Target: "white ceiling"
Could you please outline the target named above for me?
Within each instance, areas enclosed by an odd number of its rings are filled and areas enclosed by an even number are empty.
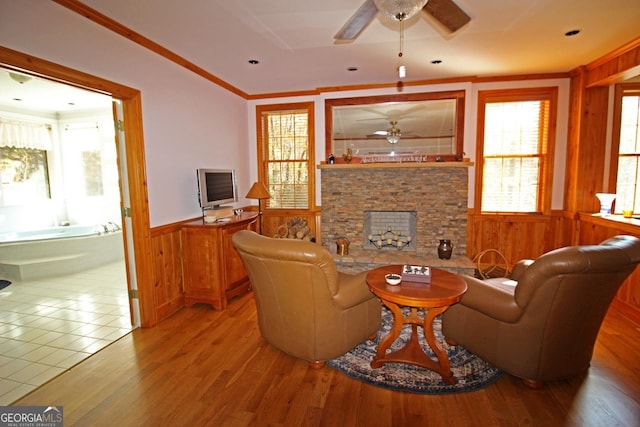
[[[111,97],[93,92],[54,82],[41,78],[27,76],[0,68],[0,108],[15,112],[50,114],[111,108]],[[27,81],[21,80],[23,76]],[[11,77],[12,73],[15,79]]]
[[[84,3],[199,66],[248,94],[257,94],[309,90],[322,87],[396,82],[399,45],[399,24],[378,15],[353,43],[336,43],[333,37],[365,0],[135,0],[83,0]],[[454,34],[448,34],[424,12],[406,22],[403,63],[408,67],[407,81],[462,76],[492,76],[570,71],[577,66],[586,64],[640,36],[640,0],[455,0],[471,18],[470,23]],[[565,38],[566,31],[580,28],[581,34]],[[347,67],[357,67],[359,71],[349,72]],[[441,60],[442,64],[432,65],[431,60]],[[250,66],[250,58],[261,62]]]
[[[379,14],[354,42],[335,42],[333,36],[360,6],[364,0],[187,0],[82,0],[89,6],[157,43],[246,93],[252,95],[313,90],[324,87],[388,83],[398,81],[399,23],[388,21]],[[448,34],[424,12],[405,23],[404,55],[401,62],[408,68],[406,81],[469,76],[483,77],[526,74],[565,72],[590,62],[640,36],[640,0],[455,0],[471,18],[471,22],[454,34]],[[15,98],[28,96],[14,92],[36,86],[32,82],[17,86],[0,72],[0,106]],[[47,108],[69,109],[73,96],[58,95],[54,99],[63,101],[61,105],[51,105]],[[566,37],[565,32],[579,28],[579,35]],[[249,65],[250,58],[258,60],[259,64]],[[443,61],[437,65],[432,64],[433,59]],[[348,71],[348,67],[356,67],[358,71]]]

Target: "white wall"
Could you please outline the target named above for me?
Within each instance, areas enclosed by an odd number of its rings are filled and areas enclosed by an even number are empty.
[[[51,1],[28,1],[0,0],[0,42],[3,46],[140,90],[142,94],[143,126],[151,222],[152,227],[201,215],[196,197],[197,189],[194,170],[198,167],[232,167],[236,169],[240,199],[236,205],[240,206],[250,203],[243,198],[250,186],[250,169],[256,166],[247,160],[253,147],[248,145],[246,101],[195,74]]]

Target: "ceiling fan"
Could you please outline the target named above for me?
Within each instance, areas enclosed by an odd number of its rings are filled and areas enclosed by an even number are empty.
[[[379,12],[383,13],[387,16],[398,21],[402,21],[413,16],[401,11],[422,4],[424,0],[420,1],[397,0],[393,1],[383,0],[366,0],[362,5],[338,32],[334,37],[337,40],[353,40],[358,36],[375,16]],[[456,31],[469,22],[471,18],[452,0],[427,0],[422,10],[433,17],[452,33]]]

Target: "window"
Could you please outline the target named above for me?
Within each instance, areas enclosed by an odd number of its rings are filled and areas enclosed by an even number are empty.
[[[616,188],[616,197],[614,213],[622,213],[622,210],[631,210],[635,213],[640,212],[640,85],[620,85],[616,87],[616,93],[614,105],[614,133],[612,141],[614,152],[618,154],[613,156],[612,175],[616,177],[616,182],[610,184],[610,188]]]
[[[267,208],[276,209],[310,209],[313,199],[314,192],[313,177],[313,155],[314,151],[313,134],[313,103],[308,103],[261,106],[257,106],[259,165],[259,175],[266,184],[272,197],[267,201]]]
[[[82,155],[82,162],[84,167],[85,185],[85,191],[87,196],[102,196],[104,193],[103,187],[102,164],[101,151],[85,151],[81,153]]]
[[[42,200],[50,198],[48,169],[46,151],[26,148],[6,147],[0,147],[0,199],[3,206],[10,206],[27,205]]]
[[[52,148],[51,135],[51,128],[48,124],[15,120],[8,118],[0,117],[0,206],[18,206],[39,203],[51,197],[49,182],[49,176],[47,152]]]
[[[484,212],[519,213],[541,213],[550,211],[551,200],[552,160],[557,92],[557,88],[540,88],[536,89],[490,91],[479,91],[478,126],[478,159],[476,181],[475,204]]]

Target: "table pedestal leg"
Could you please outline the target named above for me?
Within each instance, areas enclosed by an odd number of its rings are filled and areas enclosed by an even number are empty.
[[[435,337],[433,322],[435,318],[446,310],[448,306],[425,309],[425,316],[423,321],[418,315],[418,308],[411,308],[409,315],[405,316],[399,306],[387,301],[382,302],[391,310],[394,316],[394,322],[391,332],[382,339],[379,345],[375,356],[371,363],[372,368],[379,368],[385,363],[391,362],[412,364],[432,370],[440,374],[444,382],[455,385],[456,380],[450,369],[450,363],[446,353]],[[402,348],[394,352],[387,353],[388,349],[396,340],[400,334],[404,324],[411,324],[412,332],[408,343]],[[418,324],[423,327],[425,338],[427,343],[436,355],[437,361],[432,359],[423,351],[418,339]]]

